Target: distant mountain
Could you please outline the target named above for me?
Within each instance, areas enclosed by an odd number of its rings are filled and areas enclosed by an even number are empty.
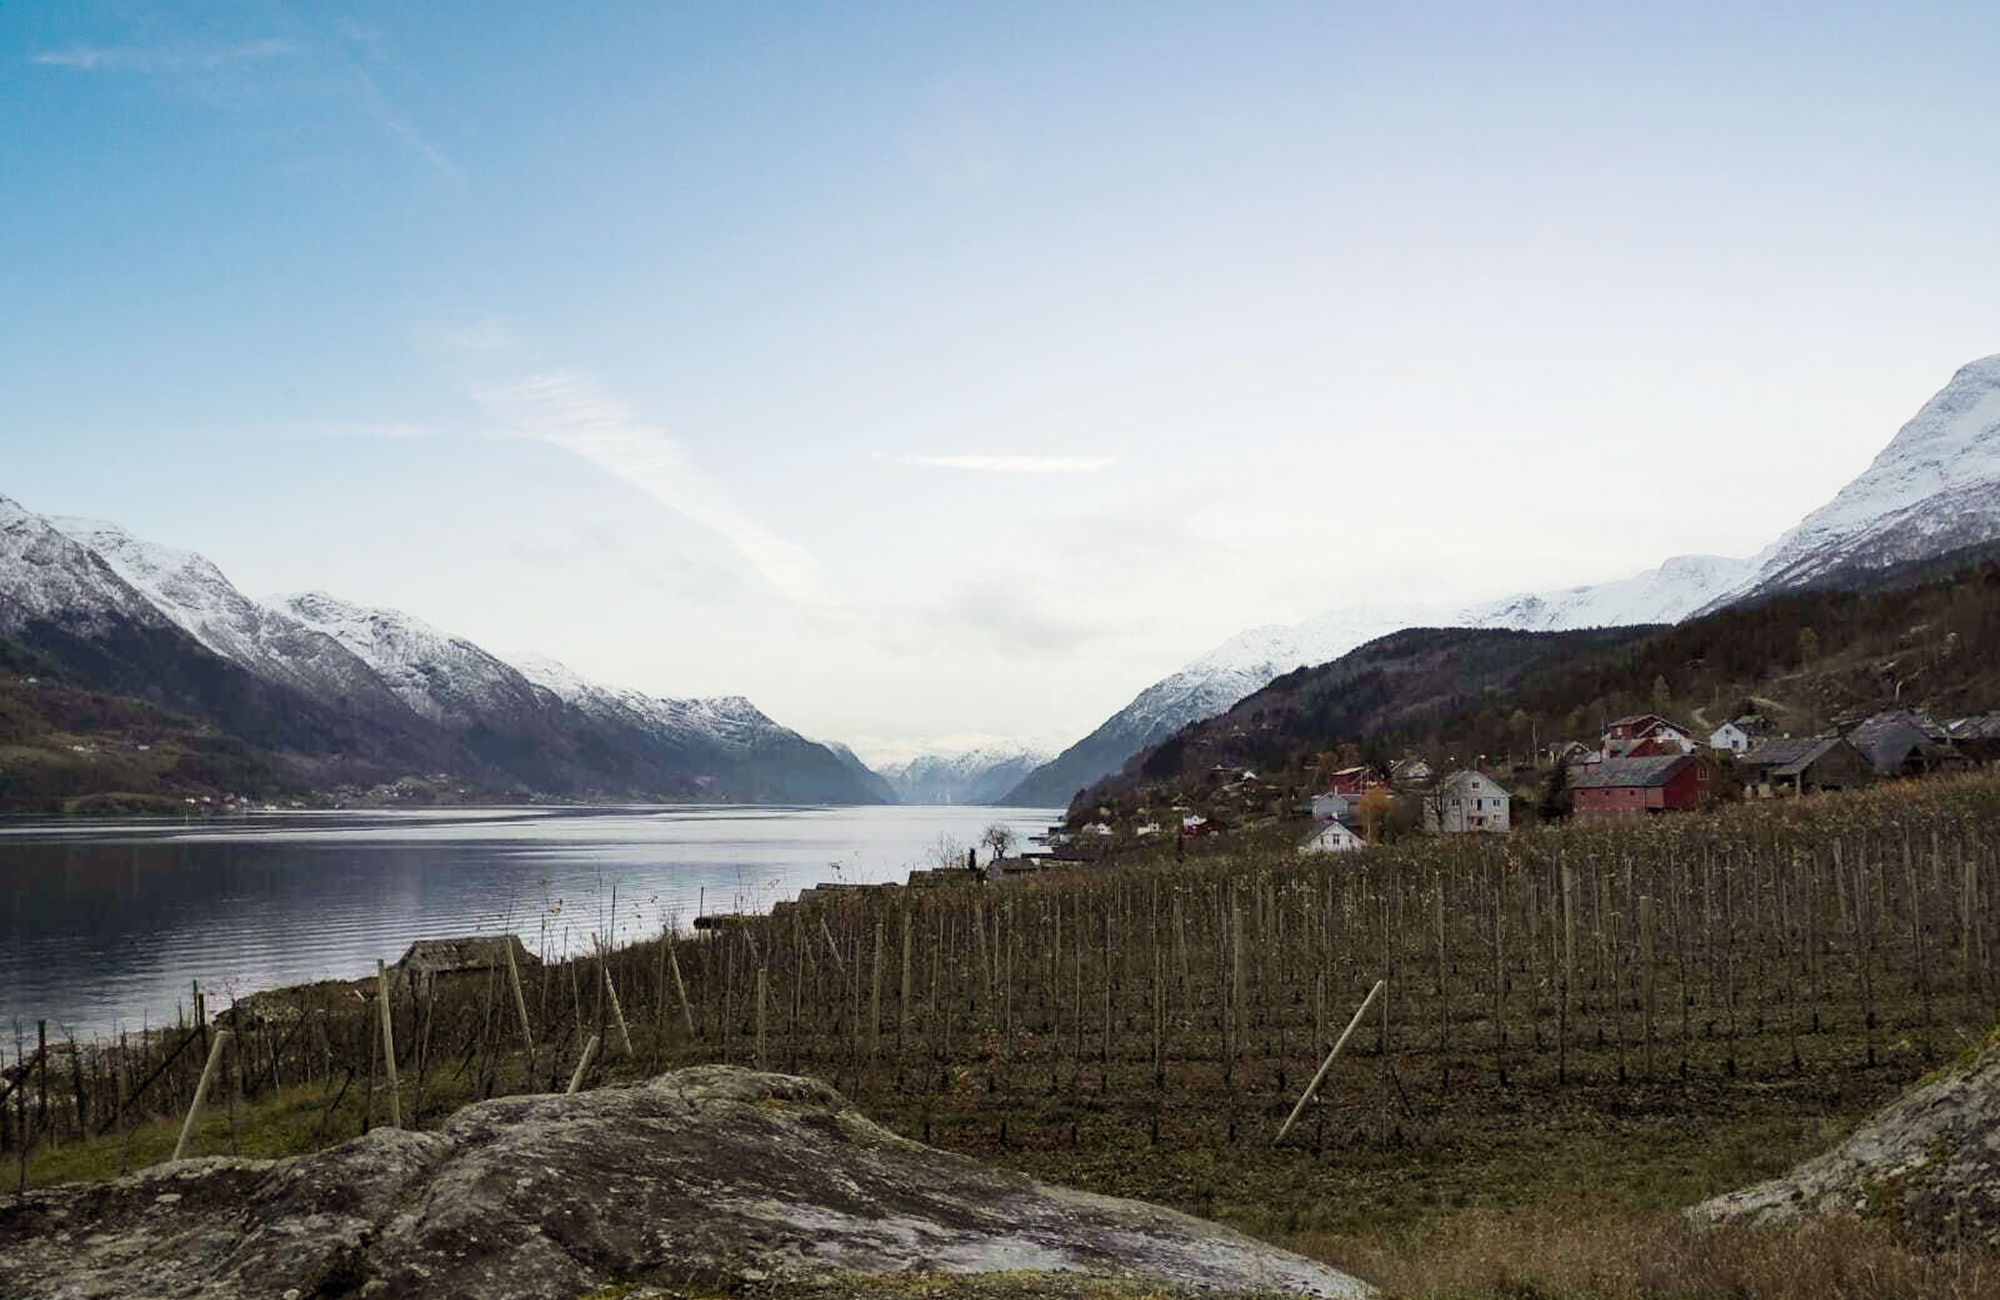
[[[527,655],[516,660],[520,672],[538,688],[562,703],[571,714],[571,728],[588,741],[598,766],[659,790],[679,784],[693,797],[759,802],[856,804],[894,802],[877,784],[861,778],[838,753],[775,723],[742,696],[674,700],[597,684],[546,657]]]
[[[1863,473],[1759,556],[1753,574],[1709,604],[1712,609],[1751,596],[1813,586],[1829,574],[1889,568],[2000,539],[2000,354],[1969,363],[1905,425]]]
[[[1049,759],[1047,751],[1024,745],[993,745],[958,751],[924,754],[900,764],[881,768],[881,774],[895,791],[900,801],[907,804],[966,805],[998,804],[1028,774]]]
[[[374,718],[387,727],[407,727],[409,706],[392,691],[368,663],[332,637],[285,612],[244,597],[210,561],[195,553],[141,541],[113,523],[58,517],[47,521],[71,540],[94,554],[158,611],[215,654],[274,684],[290,687],[354,715]]]
[[[1005,797],[1007,802],[1065,802],[1080,788],[1117,769],[1133,754],[1195,720],[1214,715],[1287,671],[1337,658],[1374,638],[1407,626],[1459,626],[1543,631],[1670,622],[1786,590],[1833,584],[1868,585],[1867,573],[2000,540],[2000,355],[1969,363],[1906,424],[1866,472],[1759,555],[1745,559],[1709,556],[1676,557],[1634,578],[1459,607],[1414,605],[1346,607],[1290,627],[1274,625],[1241,633],[1143,692],[1089,735],[1031,774]]]
[[[742,697],[673,701],[591,683],[550,661],[529,659],[525,669],[399,611],[364,607],[315,591],[264,604],[246,597],[205,557],[137,539],[117,525],[87,520],[48,521],[0,497],[0,636],[73,687],[117,692],[167,707],[269,753],[304,786],[381,781],[406,773],[444,774],[482,788],[579,798],[871,803],[890,797],[879,781],[765,716]]]
[[[420,739],[368,715],[325,703],[285,682],[270,679],[214,652],[124,577],[101,555],[7,498],[0,497],[0,636],[31,654],[41,669],[60,678],[61,685],[133,697],[210,726],[246,745],[296,756],[298,770],[314,782],[373,778],[387,767],[420,766],[435,754]]]
[[[821,744],[836,756],[845,768],[875,796],[875,802],[886,804],[895,804],[903,802],[894,787],[883,775],[866,765],[852,749],[839,742],[822,740]]]

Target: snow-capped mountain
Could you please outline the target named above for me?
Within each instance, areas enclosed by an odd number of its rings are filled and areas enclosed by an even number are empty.
[[[92,553],[159,611],[210,650],[265,679],[337,701],[348,709],[399,712],[404,707],[368,664],[336,640],[285,613],[243,596],[213,563],[196,553],[142,541],[113,523],[57,517],[47,522]]]
[[[973,805],[997,803],[1028,774],[1049,760],[1049,752],[1029,745],[1001,743],[954,751],[922,754],[907,761],[878,769],[903,804]]]
[[[425,720],[452,728],[462,728],[485,716],[534,714],[544,707],[531,682],[516,668],[464,639],[448,635],[401,611],[360,606],[318,591],[277,597],[266,604],[297,623],[336,642],[371,669],[398,699]]]
[[[527,658],[525,669],[399,611],[364,607],[316,591],[264,604],[244,597],[212,562],[197,554],[140,540],[115,524],[75,519],[48,521],[0,497],[0,632],[79,686],[147,696],[285,761],[303,783],[372,782],[407,772],[446,772],[483,786],[578,796],[880,803],[892,797],[872,774],[857,773],[830,751],[775,723],[742,697],[668,700],[592,683],[553,661]]]
[[[835,755],[842,765],[872,796],[874,801],[884,804],[894,804],[902,802],[893,786],[879,773],[868,766],[849,746],[837,741],[820,741],[821,745]]]
[[[36,622],[59,626],[72,632],[100,632],[120,622],[156,626],[166,621],[147,599],[100,557],[12,500],[0,495],[0,632],[15,634]]]
[[[510,656],[511,663],[530,683],[547,691],[575,709],[597,717],[674,733],[693,733],[727,749],[748,750],[769,739],[772,730],[785,731],[742,696],[678,699],[653,697],[632,689],[611,687],[585,679],[561,663],[541,655],[526,653]]]
[[[1865,473],[1755,557],[1679,556],[1633,578],[1458,607],[1417,605],[1349,607],[1292,626],[1270,625],[1241,633],[1144,691],[1099,728],[1029,776],[1005,797],[1009,803],[1059,803],[1193,720],[1214,715],[1289,670],[1332,660],[1379,636],[1411,626],[1471,626],[1541,631],[1673,622],[1748,598],[1826,581],[1849,569],[1878,569],[2000,538],[2000,355],[1969,363],[1906,424]]]
[[[1879,569],[2000,538],[2000,354],[1969,363],[1903,427],[1863,474],[1780,538],[1758,561],[1753,573],[1712,605],[1718,607],[1735,598],[1809,586],[1841,571]]]

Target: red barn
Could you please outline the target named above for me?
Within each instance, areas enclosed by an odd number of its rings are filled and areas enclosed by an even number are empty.
[[[1569,780],[1574,812],[1581,821],[1660,812],[1694,810],[1700,803],[1700,770],[1695,757],[1688,755],[1667,755],[1654,757],[1612,758],[1571,769]]]
[[[1330,784],[1335,792],[1350,800],[1356,799],[1367,791],[1384,784],[1371,768],[1364,765],[1346,768],[1333,772],[1330,777]]]

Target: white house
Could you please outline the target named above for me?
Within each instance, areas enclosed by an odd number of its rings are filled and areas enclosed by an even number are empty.
[[[1318,828],[1302,843],[1300,851],[1310,853],[1349,851],[1364,847],[1361,839],[1351,830],[1337,821],[1332,821]]]
[[[1707,743],[1710,748],[1740,754],[1747,752],[1764,732],[1761,718],[1752,715],[1735,719],[1725,723],[1710,735]]]
[[[1393,784],[1421,784],[1429,782],[1434,777],[1434,769],[1421,757],[1413,757],[1400,760],[1391,765],[1390,774]]]
[[[1506,833],[1511,829],[1510,816],[1511,798],[1503,788],[1482,773],[1467,770],[1453,773],[1443,779],[1424,803],[1424,822],[1426,831],[1448,833],[1479,832]]]
[[[1311,816],[1317,821],[1342,820],[1352,813],[1352,804],[1346,797],[1337,792],[1329,791],[1313,796],[1311,803]]]

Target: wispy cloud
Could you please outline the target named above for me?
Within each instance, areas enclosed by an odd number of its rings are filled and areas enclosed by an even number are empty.
[[[355,74],[356,98],[363,111],[383,129],[445,179],[457,184],[463,183],[463,174],[452,160],[447,156],[406,116],[394,106],[367,72],[358,70]]]
[[[890,455],[876,452],[874,460],[918,467],[989,473],[1040,474],[1067,474],[1099,472],[1117,464],[1115,458],[1076,456],[962,455]]]
[[[271,38],[223,44],[204,44],[180,42],[154,46],[77,46],[38,53],[29,58],[33,64],[84,71],[130,71],[148,74],[166,74],[213,71],[226,65],[288,56],[298,53],[297,47],[287,40]]]
[[[473,397],[491,417],[524,434],[563,447],[626,481],[676,511],[719,534],[776,590],[799,605],[824,610],[831,605],[820,586],[817,560],[802,547],[769,531],[743,511],[721,486],[698,471],[675,438],[638,420],[628,406],[603,392],[594,380],[577,372],[550,368],[504,384],[474,389]]]
[[[463,172],[365,65],[394,71],[383,62],[380,35],[343,23],[335,25],[341,41],[309,40],[303,45],[281,38],[248,39],[231,42],[172,41],[152,44],[80,45],[44,51],[28,56],[32,64],[89,73],[128,73],[170,81],[216,82],[229,78],[305,98],[333,96],[369,120],[406,151],[452,184],[463,183]],[[287,59],[282,76],[256,78],[251,69],[278,59]]]

